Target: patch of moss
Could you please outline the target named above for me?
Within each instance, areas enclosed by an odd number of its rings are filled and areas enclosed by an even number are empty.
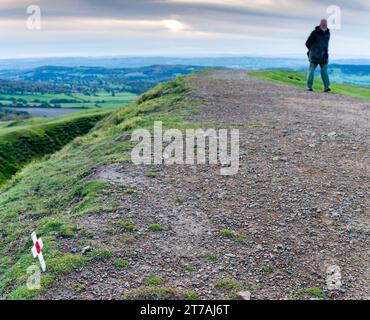
[[[176,203],[181,205],[182,204],[185,202],[185,199],[181,197],[177,197],[176,199]]]
[[[218,260],[218,258],[217,254],[209,252],[207,252],[203,254],[203,257],[208,260],[210,261],[214,261]]]
[[[156,178],[157,176],[157,172],[153,171],[150,171],[146,173],[146,176],[150,178]]]
[[[192,264],[189,264],[185,265],[185,270],[189,272],[194,272],[195,270],[194,266]]]
[[[164,226],[160,224],[151,224],[148,226],[148,230],[152,232],[160,232],[164,230]]]
[[[144,280],[144,284],[150,286],[157,286],[161,284],[162,282],[161,278],[153,276],[154,277],[146,277]]]
[[[271,266],[266,264],[264,264],[261,268],[261,272],[264,273],[271,273],[273,270]]]
[[[80,254],[75,254],[67,253],[67,254],[57,257],[49,259],[48,260],[48,269],[52,272],[63,273],[67,273],[72,271],[75,269],[83,267],[88,261],[88,259],[84,256]]]
[[[238,241],[239,243],[244,245],[245,244],[248,242],[248,237],[239,233],[238,232],[233,230],[224,229],[220,231],[220,235],[225,238],[232,239],[234,239]]]
[[[313,288],[304,288],[299,290],[299,293],[310,296],[316,298],[322,299],[326,297],[326,295],[325,291],[321,289],[316,287],[311,287]]]
[[[131,188],[127,188],[126,191],[126,193],[132,195],[137,193],[137,191]]]
[[[123,226],[124,231],[133,232],[138,230],[138,228],[134,223],[130,222],[126,222]]]
[[[52,233],[65,237],[72,237],[76,236],[76,235],[79,230],[78,226],[68,223],[63,223],[58,221],[54,219],[48,219],[47,221],[40,230],[38,234],[47,235]]]
[[[244,287],[242,283],[234,279],[227,278],[223,278],[223,279],[216,280],[214,283],[214,286],[219,289],[224,289],[231,292],[235,292],[243,290],[243,286]]]
[[[158,287],[146,286],[147,287],[142,287],[128,291],[124,296],[124,299],[129,300],[194,300],[198,299],[198,295],[194,291],[177,289],[177,288],[162,287]]]
[[[89,252],[88,256],[92,261],[103,260],[107,260],[112,258],[113,257],[113,253],[111,250],[104,248],[97,248]]]
[[[221,236],[223,236],[223,237],[231,239],[231,238],[235,238],[239,235],[238,234],[236,231],[225,229],[224,229],[220,231]]]
[[[123,259],[116,259],[114,263],[116,267],[120,269],[126,267],[128,265],[128,261]]]

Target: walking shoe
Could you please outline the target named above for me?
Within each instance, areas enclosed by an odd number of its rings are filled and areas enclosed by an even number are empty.
[[[313,89],[312,88],[308,88],[307,91],[312,92],[313,92]]]
[[[331,92],[331,89],[330,88],[327,88],[323,91],[327,93]]]

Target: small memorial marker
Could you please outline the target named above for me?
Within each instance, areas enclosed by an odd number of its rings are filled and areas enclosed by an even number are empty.
[[[36,233],[34,231],[31,236],[33,242],[32,253],[34,258],[38,257],[43,273],[44,272],[46,271],[46,264],[42,253],[43,243],[41,238],[37,239]]]

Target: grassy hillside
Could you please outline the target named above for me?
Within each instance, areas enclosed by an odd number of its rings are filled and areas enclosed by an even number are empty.
[[[129,132],[138,127],[152,127],[154,121],[162,120],[165,127],[190,127],[184,121],[184,117],[189,114],[189,106],[197,103],[183,98],[188,91],[185,80],[180,78],[175,81],[160,85],[143,96],[137,103],[121,109],[101,121],[88,135],[76,139],[58,152],[51,155],[49,159],[28,165],[9,182],[0,187],[0,298],[13,299],[34,298],[40,291],[29,291],[25,285],[27,277],[26,269],[35,261],[30,252],[31,245],[30,233],[35,230],[43,239],[45,257],[48,269],[47,273],[43,274],[41,291],[46,289],[60,273],[67,273],[99,259],[114,259],[114,253],[107,249],[96,240],[94,232],[77,224],[75,219],[90,213],[108,212],[121,209],[114,199],[106,200],[106,195],[112,192],[112,185],[89,179],[99,166],[109,163],[129,161],[129,152],[134,144],[126,138]],[[63,245],[67,239],[73,239],[74,246],[91,245],[94,249],[86,255],[71,252],[67,245]]]
[[[101,119],[112,111],[104,110],[106,111],[89,110],[53,119],[35,118],[24,120],[4,122],[0,122],[0,185],[10,178],[25,165],[34,159],[39,159],[58,150],[78,136],[86,134]]]
[[[307,87],[306,83],[307,77],[305,73],[301,72],[291,71],[276,70],[272,71],[262,71],[252,72],[248,74],[264,80],[268,80],[283,84],[285,84],[303,88]],[[362,99],[370,100],[370,88],[354,86],[350,85],[344,84],[333,83],[331,87],[334,94],[340,94]],[[322,82],[320,78],[315,78],[314,91],[323,91],[324,89]]]

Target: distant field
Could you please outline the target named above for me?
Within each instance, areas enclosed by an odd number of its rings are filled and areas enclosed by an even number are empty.
[[[47,107],[76,108],[111,108],[124,106],[130,103],[136,99],[138,95],[127,92],[117,92],[114,96],[108,92],[101,91],[94,95],[89,96],[80,93],[66,94],[0,94],[0,105],[6,106],[23,107],[39,107],[43,105]]]
[[[283,84],[291,85],[297,87],[306,88],[306,80],[307,78],[304,72],[289,71],[279,70],[275,70],[273,71],[258,71],[249,73],[249,75],[265,80],[268,80]],[[331,89],[334,94],[340,94],[366,100],[370,100],[370,88],[351,85],[346,84],[332,83]],[[319,91],[323,91],[324,87],[320,78],[315,78],[314,90]]]

